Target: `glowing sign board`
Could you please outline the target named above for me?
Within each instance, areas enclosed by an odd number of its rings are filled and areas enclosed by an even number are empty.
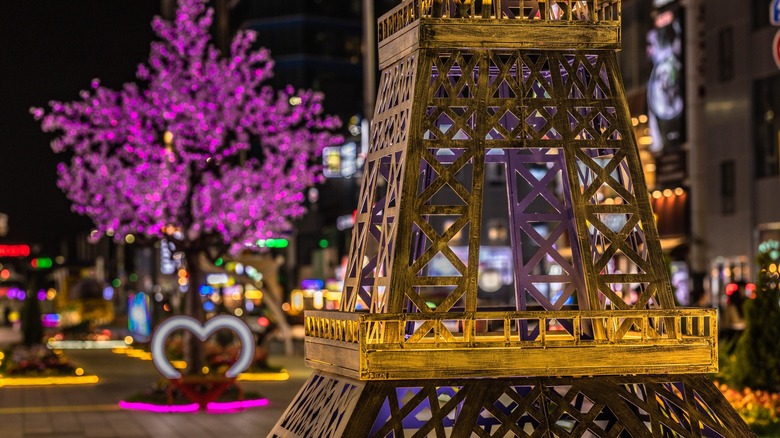
[[[128,330],[136,337],[147,338],[151,333],[150,300],[148,296],[142,292],[130,294],[128,298]]]
[[[327,147],[323,149],[323,173],[326,178],[351,178],[357,171],[357,153],[358,149],[356,143],[351,142],[343,145],[344,146]]]

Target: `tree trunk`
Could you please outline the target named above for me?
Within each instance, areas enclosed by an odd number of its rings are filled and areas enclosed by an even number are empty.
[[[247,266],[252,266],[260,272],[264,274],[265,279],[264,283],[266,287],[258,287],[258,284],[253,279],[246,275],[239,275],[234,272],[228,271],[222,267],[211,266],[210,269],[221,272],[240,278],[243,283],[250,283],[259,289],[268,292],[263,295],[263,299],[278,323],[278,328],[281,334],[284,345],[285,355],[290,356],[294,355],[294,350],[291,327],[286,318],[287,316],[281,306],[281,287],[277,282],[269,281],[269,277],[268,273],[271,268],[267,265],[272,265],[273,261],[262,262],[256,257],[240,257],[236,260]],[[204,254],[201,258],[201,263],[209,263]]]
[[[187,270],[189,275],[188,288],[185,298],[184,310],[185,314],[194,318],[202,323],[206,321],[198,288],[201,280],[200,251],[186,251],[185,254],[187,265]],[[205,361],[203,342],[196,337],[193,333],[185,330],[183,341],[183,356],[187,364],[186,375],[195,375],[200,373]]]

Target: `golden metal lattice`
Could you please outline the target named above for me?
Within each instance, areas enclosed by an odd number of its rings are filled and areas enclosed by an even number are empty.
[[[311,388],[326,388],[328,394],[335,396],[344,388],[343,378],[333,375],[313,375],[306,384],[270,435],[274,437],[400,437],[408,436],[463,437],[543,437],[554,436],[589,437],[749,437],[754,435],[735,413],[713,384],[703,376],[628,376],[579,378],[448,379],[356,382],[350,389],[351,403],[334,411],[333,404],[317,405],[313,403],[327,399],[311,399]],[[295,424],[295,429],[285,428],[280,424]],[[309,410],[292,408],[307,405]]]
[[[717,370],[717,317],[714,309],[675,309],[615,55],[620,45],[620,0],[407,0],[379,19],[378,36],[382,75],[339,311],[306,311],[306,363],[317,370],[276,425],[271,437],[527,436],[657,436],[712,437],[751,436],[750,430],[708,380],[699,374]],[[479,298],[478,281],[484,206],[494,202],[486,190],[485,172],[488,165],[504,168],[513,264],[514,308],[492,308]],[[555,262],[557,272],[539,269],[541,261]],[[633,303],[623,299],[628,290],[637,291]],[[449,266],[446,273],[433,268],[434,263]]]
[[[482,228],[486,165],[493,162],[506,168],[511,240],[514,248],[515,310],[523,312],[531,302],[547,313],[561,311],[566,301],[576,299],[579,316],[561,327],[582,346],[581,334],[597,343],[611,338],[610,327],[597,317],[599,311],[650,311],[675,308],[650,205],[613,46],[619,44],[619,2],[494,2],[491,19],[449,18],[453,5],[407,0],[380,20],[380,51],[385,64],[378,99],[341,304],[341,312],[369,311],[405,323],[379,325],[371,330],[386,339],[433,340],[435,354],[449,355],[461,346],[441,322],[455,314],[491,311],[479,302],[477,282]],[[716,369],[713,339],[706,338],[695,360],[672,347],[656,353],[659,372],[703,371]],[[499,374],[532,375],[542,368],[574,375],[617,372],[617,368],[576,362],[550,367],[550,360],[532,359]],[[537,339],[543,326],[522,317],[505,320],[497,316],[508,333],[514,323],[521,342]],[[399,374],[364,369],[375,364],[362,359],[350,369],[362,378],[398,378]],[[648,361],[616,348],[602,352],[625,367]],[[440,42],[436,25],[458,27],[457,45],[449,37]],[[311,365],[325,367],[327,351],[315,346],[317,335],[310,334],[310,351],[323,352]],[[566,48],[566,32],[588,32],[590,38]],[[619,337],[635,328],[634,319],[617,316]],[[679,342],[674,317],[665,322],[664,335]],[[538,265],[549,258],[560,268],[556,274],[540,271]],[[514,344],[498,352],[508,363],[518,356]],[[552,285],[565,285],[555,297],[540,291]],[[627,290],[637,290],[636,301],[628,304],[621,295]],[[431,266],[435,263],[449,265],[451,274],[443,275]],[[539,26],[556,33],[540,42]],[[463,333],[469,334],[473,316],[463,318]],[[478,17],[473,3],[460,17]],[[563,255],[561,239],[569,241],[569,255]],[[641,316],[649,320],[668,315],[661,312]],[[705,311],[690,310],[700,318],[711,318]],[[547,236],[537,230],[540,223],[550,228]],[[532,49],[528,46],[554,46],[554,50]],[[410,323],[410,315],[421,315],[419,323]],[[475,356],[481,352],[464,350],[458,354]],[[616,260],[621,260],[625,272],[618,271]],[[502,38],[483,38],[485,31]],[[461,375],[472,375],[477,371],[464,369]],[[650,346],[656,339],[642,338]]]

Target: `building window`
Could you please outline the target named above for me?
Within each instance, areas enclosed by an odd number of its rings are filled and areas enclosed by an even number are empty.
[[[769,17],[770,10],[769,6],[771,2],[766,0],[752,0],[752,24],[754,29],[765,27],[770,25],[770,15]]]
[[[721,203],[722,211],[723,214],[733,214],[736,210],[736,171],[735,162],[732,160],[721,162],[720,171]]]
[[[734,75],[734,64],[733,41],[733,31],[731,27],[720,30],[718,37],[718,54],[719,76],[719,81],[727,81],[733,79]]]
[[[501,219],[492,219],[488,221],[488,239],[491,244],[505,244],[508,237],[508,230],[505,221]]]
[[[778,158],[778,141],[780,137],[780,93],[780,74],[756,82],[754,88],[754,112],[753,116],[756,178],[775,176],[780,172]]]

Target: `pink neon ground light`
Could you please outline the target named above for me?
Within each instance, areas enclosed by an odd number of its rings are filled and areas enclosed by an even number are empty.
[[[199,409],[199,405],[195,403],[182,405],[159,405],[137,402],[120,401],[118,406],[122,409],[153,412],[158,413],[184,413],[197,412]],[[267,399],[254,399],[252,400],[246,400],[230,402],[208,402],[206,412],[216,412],[214,413],[233,411],[250,408],[267,406],[269,403]]]

